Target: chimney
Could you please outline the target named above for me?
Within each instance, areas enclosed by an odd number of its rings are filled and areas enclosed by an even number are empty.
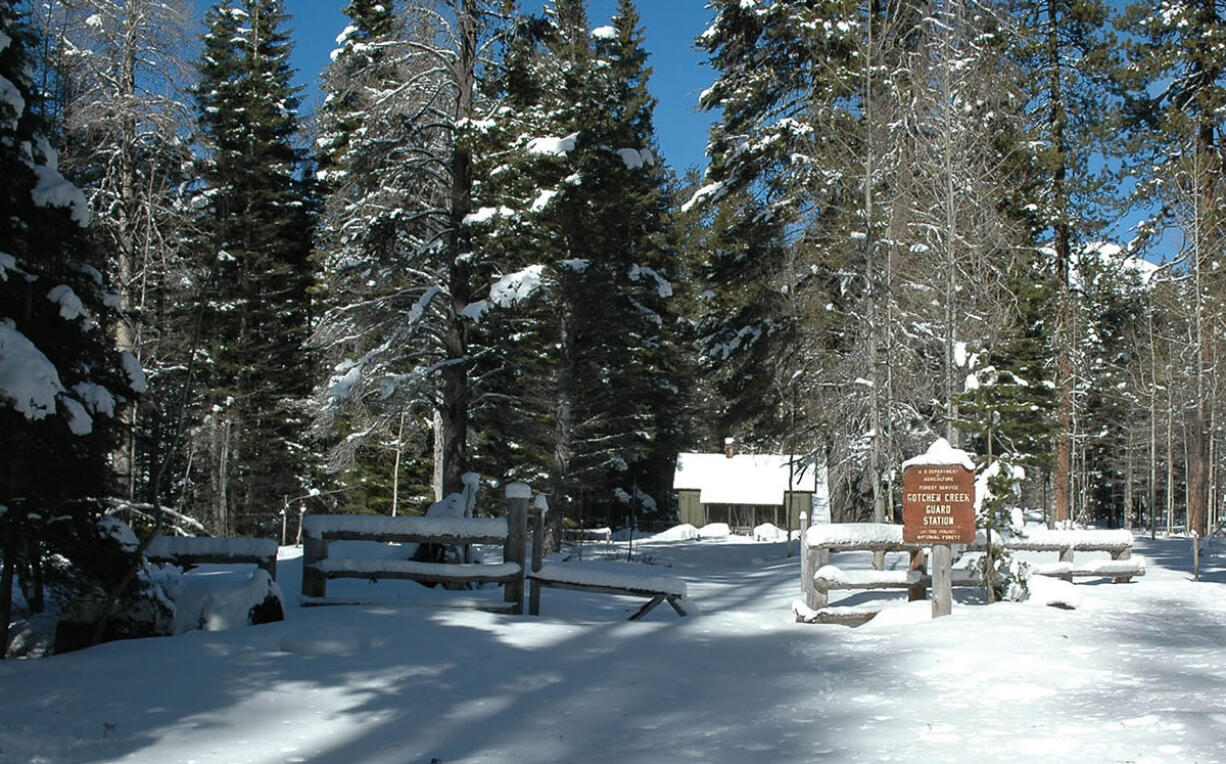
[[[735,438],[731,437],[726,437],[724,441],[726,458],[730,459],[734,457],[735,453]]]

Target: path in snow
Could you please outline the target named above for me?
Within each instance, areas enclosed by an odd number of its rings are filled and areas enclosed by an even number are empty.
[[[0,664],[0,762],[545,762],[946,761],[1165,762],[1226,760],[1226,548],[1212,547],[1202,583],[1188,580],[1188,541],[1139,539],[1136,551],[1150,561],[1147,576],[1132,584],[1079,583],[1082,606],[1073,612],[1032,604],[957,604],[951,618],[911,623],[929,604],[904,605],[861,628],[795,624],[789,607],[799,595],[797,560],[783,558],[783,545],[725,541],[636,543],[636,550],[685,580],[700,614],[685,619],[659,607],[640,623],[622,621],[641,600],[545,589],[541,618],[415,607],[291,608],[287,621],[259,627],[105,645],[70,655]],[[282,562],[280,580],[292,599],[299,583],[296,559]],[[840,566],[867,566],[868,555],[843,555]]]

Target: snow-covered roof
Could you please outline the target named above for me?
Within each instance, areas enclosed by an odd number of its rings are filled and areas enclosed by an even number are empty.
[[[788,490],[789,464],[795,457],[780,455],[735,455],[730,458],[723,454],[681,453],[677,458],[673,486],[675,490],[700,490],[700,502],[707,504],[782,505],[784,494]],[[815,479],[814,469],[811,465],[803,469],[801,463],[795,465],[791,491],[815,492],[825,497],[826,490],[824,470],[819,468]]]

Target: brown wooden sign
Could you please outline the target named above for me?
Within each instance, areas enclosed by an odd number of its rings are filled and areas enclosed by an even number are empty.
[[[974,488],[974,473],[960,465],[910,465],[903,470],[903,536],[906,543],[939,544],[965,544],[973,542],[975,537]]]

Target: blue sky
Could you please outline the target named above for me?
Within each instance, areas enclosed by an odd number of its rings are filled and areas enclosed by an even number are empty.
[[[688,166],[705,167],[704,150],[710,116],[696,111],[698,95],[713,82],[713,73],[704,65],[702,55],[694,49],[693,41],[709,24],[711,13],[705,6],[705,0],[639,0],[638,5],[653,72],[649,86],[659,102],[654,116],[662,157],[680,174]],[[285,5],[291,15],[295,44],[293,63],[298,72],[297,82],[307,87],[306,104],[312,107],[318,97],[315,84],[319,74],[327,64],[336,37],[345,26],[346,19],[341,10],[347,0],[286,0]],[[589,0],[589,18],[594,28],[608,21],[616,5],[614,0]],[[524,7],[538,5],[529,0]]]

